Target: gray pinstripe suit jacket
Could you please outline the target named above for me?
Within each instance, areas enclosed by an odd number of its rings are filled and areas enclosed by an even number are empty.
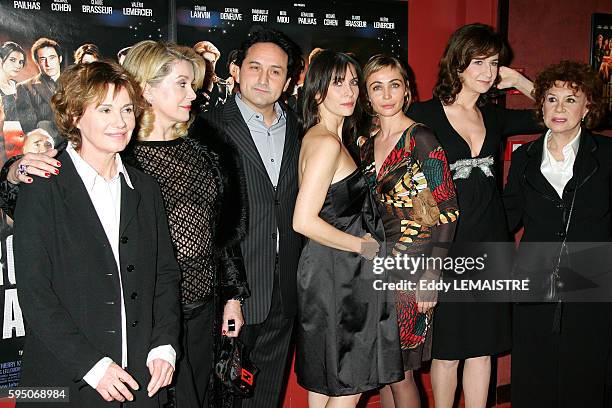
[[[246,269],[247,281],[251,289],[251,297],[246,300],[243,310],[247,324],[258,324],[265,320],[268,314],[274,282],[274,272],[276,253],[276,230],[279,234],[279,282],[284,317],[293,317],[296,313],[296,272],[302,246],[302,236],[293,231],[292,224],[293,213],[298,190],[297,166],[299,153],[299,139],[300,127],[294,113],[283,104],[287,117],[285,141],[279,179],[276,191],[270,180],[247,126],[236,104],[234,97],[230,97],[225,104],[203,114],[207,122],[235,144],[239,151],[246,180],[249,210],[249,223],[246,236],[241,245]]]

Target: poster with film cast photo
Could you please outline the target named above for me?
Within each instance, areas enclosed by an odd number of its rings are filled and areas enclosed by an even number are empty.
[[[606,109],[606,115],[602,127],[612,130],[612,14],[596,13],[592,15],[591,30],[591,43],[590,62],[592,67],[598,72],[603,84],[602,92]]]
[[[23,152],[44,152],[62,140],[54,125],[50,103],[59,75],[70,64],[104,58],[119,59],[128,47],[142,40],[167,40],[175,37],[178,44],[194,47],[208,62],[207,84],[199,92],[202,110],[226,101],[228,95],[237,90],[228,68],[228,58],[253,29],[264,26],[284,31],[302,47],[306,70],[310,53],[319,48],[329,48],[351,53],[363,64],[374,54],[387,53],[405,60],[407,56],[407,0],[384,0],[359,2],[333,1],[275,2],[271,0],[149,0],[137,1],[115,0],[9,0],[0,2],[0,39],[2,63],[0,67],[0,93],[2,104],[0,120],[0,163]],[[14,270],[12,256],[12,220],[0,209],[0,267],[0,304],[4,305],[2,339],[0,343],[0,388],[18,386],[25,327],[17,295],[19,272]],[[296,96],[303,80],[303,75],[290,97]]]

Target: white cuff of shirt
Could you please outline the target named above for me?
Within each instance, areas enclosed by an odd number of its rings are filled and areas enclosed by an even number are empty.
[[[172,365],[173,369],[175,368],[176,355],[176,351],[174,349],[171,345],[163,345],[154,348],[149,351],[146,362],[147,367],[151,361],[155,359],[160,359],[164,360],[168,362]]]
[[[113,363],[112,359],[108,357],[104,357],[97,362],[93,367],[93,368],[89,370],[83,378],[83,380],[87,382],[92,388],[96,389],[100,381],[103,377],[105,373],[109,366]]]

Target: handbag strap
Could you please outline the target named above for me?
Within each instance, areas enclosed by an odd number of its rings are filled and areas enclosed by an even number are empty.
[[[560,249],[555,268],[555,272],[558,273],[563,252],[566,248],[567,237],[572,216],[578,186],[576,184],[574,190],[570,207],[567,220],[565,226],[563,241],[562,241]]]
[[[567,252],[567,238],[575,201],[578,186],[576,183],[574,190],[567,220],[565,226],[564,236],[559,251],[556,264],[553,270],[553,273],[551,281],[551,285],[556,285],[557,281],[560,277],[559,273],[561,260],[564,251]],[[562,311],[563,305],[561,297],[556,294],[556,287],[553,287],[555,294],[558,298],[553,316],[552,329],[552,334],[561,334],[561,329]]]

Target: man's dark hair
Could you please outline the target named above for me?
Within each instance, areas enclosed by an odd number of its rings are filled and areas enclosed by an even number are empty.
[[[38,62],[37,55],[38,50],[43,48],[48,47],[54,48],[56,52],[58,57],[61,58],[62,56],[61,48],[57,42],[48,38],[43,37],[36,40],[32,46],[31,50],[32,58],[35,62]]]
[[[245,58],[250,47],[258,43],[273,43],[282,49],[288,55],[287,74],[287,78],[292,79],[292,82],[296,82],[304,66],[302,58],[302,51],[300,47],[284,33],[278,30],[262,28],[261,29],[252,31],[247,38],[241,45],[237,52],[235,64],[241,66]]]
[[[226,67],[229,71],[231,63],[236,64],[236,60],[238,52],[238,50],[234,49],[229,52],[227,58]]]

